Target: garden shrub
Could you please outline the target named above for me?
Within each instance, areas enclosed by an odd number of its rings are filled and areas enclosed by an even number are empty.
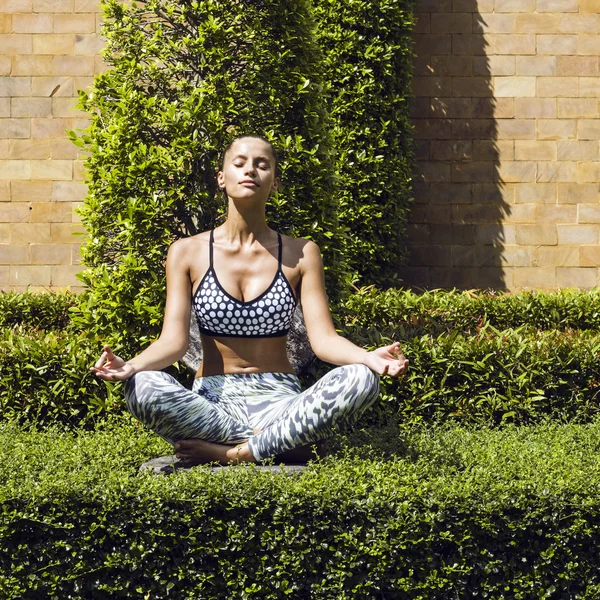
[[[378,427],[390,420],[440,422],[448,419],[473,424],[535,423],[550,418],[566,421],[586,422],[597,413],[600,385],[600,334],[592,331],[538,331],[529,327],[499,331],[487,326],[476,335],[466,336],[459,332],[436,336],[426,335],[400,340],[411,365],[407,373],[400,381],[382,377],[381,399],[362,421]],[[100,354],[101,342],[85,333],[65,332],[46,332],[16,328],[0,330],[0,420],[27,420],[45,424],[56,422],[89,427],[101,416],[126,410],[120,384],[110,384],[99,380],[88,371]],[[347,336],[360,345],[370,349],[392,342],[374,329],[364,336],[352,329]],[[306,387],[333,366],[317,362],[311,372],[302,378]],[[185,385],[191,388],[191,374],[175,365],[168,370]]]
[[[0,292],[0,327],[11,327],[15,325],[23,325],[43,329],[64,329],[70,322],[69,310],[77,304],[77,296],[69,293],[50,293],[44,294],[27,292],[23,293],[7,292]]]
[[[514,328],[526,325],[542,329],[567,329],[600,330],[600,292],[596,290],[567,289],[556,291],[524,291],[516,293],[503,293],[476,290],[462,291],[452,290],[448,291],[438,290],[417,293],[402,289],[379,290],[371,285],[356,290],[336,311],[336,320],[345,327],[363,332],[370,330],[383,331],[393,331],[395,335],[406,338],[428,334],[434,335],[458,331],[473,335],[487,323],[497,329]]]
[[[382,378],[382,400],[364,417],[367,423],[381,428],[386,422],[438,422],[450,420],[473,424],[535,423],[550,418],[566,421],[586,422],[598,412],[600,334],[598,330],[600,295],[597,291],[524,292],[517,294],[498,294],[478,292],[433,292],[420,295],[401,290],[378,291],[373,288],[363,288],[350,297],[336,316],[341,334],[369,350],[399,340],[411,366],[400,381]],[[18,419],[47,424],[57,422],[90,428],[100,416],[125,410],[121,384],[104,384],[88,372],[99,355],[103,341],[72,323],[65,327],[68,311],[82,296],[2,293],[0,297],[5,327],[0,327],[0,420]],[[332,366],[317,361],[302,380],[307,387]],[[168,370],[185,385],[191,386],[191,375],[177,365]]]
[[[354,329],[342,333],[357,344],[369,350],[398,341],[410,364],[407,373],[399,379],[382,377],[380,400],[364,418],[373,426],[380,426],[390,420],[399,420],[409,423],[422,422],[439,423],[449,420],[467,423],[476,426],[510,423],[529,424],[548,420],[586,422],[600,411],[600,334],[590,331],[538,331],[529,327],[499,331],[487,326],[471,337],[460,333],[418,336],[404,339],[390,331],[390,338],[378,332],[376,327],[360,332]],[[332,367],[317,360],[302,381],[307,386]]]
[[[491,291],[476,291],[438,290],[420,293],[402,289],[380,290],[373,286],[359,288],[337,307],[334,315],[339,327],[344,327],[349,335],[354,329],[361,333],[369,329],[380,331],[392,331],[403,338],[432,334],[450,333],[457,330],[473,335],[487,323],[498,329],[518,327],[524,325],[542,329],[563,329],[600,330],[600,292],[596,290],[525,291],[517,293],[499,293]],[[86,300],[81,294],[61,293],[30,293],[0,292],[0,327],[19,325],[43,329],[68,329],[72,331],[81,331],[69,320],[73,309]]]
[[[216,226],[227,208],[215,181],[222,149],[239,134],[265,133],[281,151],[282,189],[271,198],[268,214],[269,224],[282,232],[315,240],[321,247],[327,271],[327,287],[333,300],[344,290],[345,269],[339,252],[330,137],[309,0],[264,1],[259,3],[226,3],[215,0],[182,3],[175,0],[140,0],[128,7],[115,0],[103,0],[105,19],[103,33],[108,41],[103,55],[111,69],[97,77],[90,94],[80,93],[80,107],[91,114],[92,125],[79,136],[71,134],[73,140],[90,153],[86,162],[89,192],[80,214],[90,239],[83,249],[83,262],[88,268],[81,277],[89,289],[75,318],[81,327],[131,348],[133,337],[143,344],[159,334],[164,302],[164,263],[170,242]]]
[[[537,332],[527,328],[499,331],[488,328],[471,337],[456,335],[424,336],[405,341],[401,348],[410,362],[409,372],[399,381],[383,379],[382,401],[378,406],[381,416],[395,415],[407,421],[425,420],[439,422],[451,419],[469,423],[496,425],[506,421],[524,425],[552,418],[562,421],[586,421],[600,412],[600,335],[595,332]]]
[[[414,25],[414,2],[405,0],[356,0],[349,2],[334,0],[313,0],[317,40],[323,52],[324,79],[329,87],[335,166],[338,182],[336,190],[344,256],[362,284],[374,284],[385,287],[398,284],[398,270],[407,257],[405,231],[412,194],[412,127],[409,106],[413,57],[410,33]]]
[[[600,424],[586,426],[553,426],[472,431],[461,428],[402,430],[396,438],[398,455],[388,460],[347,451],[312,465],[302,475],[291,477],[240,466],[214,474],[205,467],[167,477],[138,474],[137,465],[146,457],[164,451],[165,443],[126,423],[93,433],[24,432],[11,425],[0,428],[0,593],[5,597],[78,599],[83,598],[284,598],[347,599],[406,598],[422,600],[475,597],[522,599],[595,598],[600,588],[596,551],[600,540],[599,501]]]
[[[407,254],[403,241],[411,190],[411,128],[407,102],[410,92],[412,0],[393,0],[341,3],[324,0],[225,4],[216,0],[181,3],[174,0],[141,0],[127,8],[116,0],[102,0],[106,22],[103,32],[108,42],[103,56],[112,69],[98,76],[90,94],[81,93],[79,107],[91,114],[92,124],[82,135],[71,133],[72,140],[91,154],[86,162],[89,192],[81,212],[90,239],[83,249],[83,263],[89,268],[80,276],[90,290],[76,317],[82,328],[92,329],[119,346],[132,347],[131,333],[142,333],[142,345],[158,334],[164,299],[164,262],[168,245],[176,239],[216,226],[226,210],[214,177],[219,165],[219,150],[240,133],[263,132],[280,148],[284,185],[268,205],[269,224],[282,232],[318,242],[325,261],[327,293],[334,304],[345,296],[351,279],[387,286],[397,283],[397,268]]]
[[[36,422],[41,424],[66,423],[75,426],[92,426],[100,415],[105,416],[113,411],[122,412],[124,403],[120,384],[113,384],[98,380],[88,369],[98,360],[100,344],[86,335],[56,331],[41,331],[17,328],[0,330],[0,419],[21,422]]]

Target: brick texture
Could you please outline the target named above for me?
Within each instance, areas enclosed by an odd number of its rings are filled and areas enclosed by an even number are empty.
[[[414,196],[419,209],[412,212],[410,245],[416,258],[405,270],[406,284],[428,287],[496,287],[501,289],[575,287],[597,287],[600,268],[600,38],[600,0],[455,0],[451,3],[416,0],[423,28],[415,32],[419,73],[414,102],[428,111],[414,114],[415,128],[421,132],[416,166],[419,183]],[[437,42],[433,45],[431,23],[436,23]],[[470,18],[473,32],[465,31]]]
[[[414,113],[417,165],[415,200],[408,231],[413,258],[403,273],[408,284],[436,287],[554,288],[560,286],[596,287],[600,268],[600,58],[600,0],[416,0]],[[93,75],[107,70],[99,52],[103,43],[99,35],[100,0],[3,0],[0,4],[0,288],[18,290],[63,287],[78,289],[79,251],[83,230],[73,209],[85,199],[83,158],[66,138],[65,129],[85,127],[88,116],[73,110],[77,91],[91,85]]]
[[[74,277],[80,268],[79,250],[84,237],[75,233],[84,233],[73,208],[84,200],[86,192],[82,156],[66,136],[65,129],[85,127],[87,116],[72,109],[76,101],[78,89],[86,89],[93,81],[93,75],[106,69],[99,54],[103,43],[97,32],[101,8],[99,0],[1,0],[0,5],[0,289],[25,290],[47,290],[55,287],[81,289],[81,283]],[[597,75],[587,70],[585,75]]]

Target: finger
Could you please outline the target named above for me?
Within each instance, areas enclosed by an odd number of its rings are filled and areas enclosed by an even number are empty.
[[[395,342],[395,343],[393,346],[393,350],[392,352],[396,358],[403,358],[402,352],[400,347],[400,343],[399,342]]]
[[[389,366],[389,364],[386,364],[383,368],[383,369],[380,373],[381,376],[384,376],[388,374]]]
[[[112,360],[113,357],[114,359],[114,354],[112,349],[109,345],[105,345],[103,349],[107,353],[108,359],[108,360]]]
[[[107,358],[107,352],[103,352],[99,359],[98,359],[94,365],[95,368],[101,368],[104,363],[106,362]]]

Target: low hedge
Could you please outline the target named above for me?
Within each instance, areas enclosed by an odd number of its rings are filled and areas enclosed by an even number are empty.
[[[77,295],[69,293],[53,293],[43,294],[27,292],[23,293],[7,292],[0,292],[0,327],[9,327],[21,325],[43,329],[62,329],[70,324],[69,309],[77,304]]]
[[[473,423],[534,423],[549,417],[584,422],[598,412],[600,334],[593,328],[600,313],[600,295],[596,292],[577,292],[505,294],[458,292],[425,293],[419,296],[399,290],[380,292],[364,288],[346,303],[338,325],[342,334],[361,346],[371,349],[398,339],[412,365],[403,380],[382,379],[382,400],[368,418],[380,424],[393,417],[412,422],[453,419]],[[68,296],[24,295],[20,302],[10,295],[0,295],[0,303],[17,307],[9,314],[14,323],[21,314],[22,326],[0,328],[0,418],[91,426],[100,415],[124,410],[121,385],[112,386],[99,381],[88,372],[100,353],[101,342],[71,327],[48,332],[33,328],[28,315],[53,315],[65,314],[73,299]],[[307,387],[332,366],[318,363],[302,381]],[[189,386],[190,376],[174,368],[170,371]],[[527,325],[508,328],[519,312]]]
[[[372,286],[357,289],[337,312],[339,322],[346,328],[392,331],[403,338],[429,334],[433,335],[460,330],[466,333],[474,333],[487,323],[498,329],[513,328],[525,325],[543,329],[585,329],[598,330],[600,326],[600,290],[585,291],[574,289],[567,289],[554,292],[530,291],[515,293],[501,293],[475,290],[463,291],[453,290],[449,291],[437,290],[420,293],[399,289],[379,290]]]
[[[476,597],[523,599],[596,598],[600,590],[597,550],[600,540],[600,424],[471,431],[461,428],[402,430],[395,437],[397,455],[384,461],[368,448],[352,452],[346,450],[310,466],[301,476],[289,477],[242,466],[212,474],[205,466],[165,478],[137,473],[140,460],[164,449],[156,439],[127,423],[107,427],[98,432],[74,434],[55,429],[44,432],[26,431],[5,424],[0,430],[0,595],[9,598],[79,599],[88,598],[191,598],[438,599]]]
[[[398,380],[383,376],[381,399],[367,417],[372,424],[381,424],[394,417],[407,422],[442,422],[449,419],[466,423],[493,425],[508,423],[530,424],[543,421],[550,417],[562,421],[585,422],[600,411],[600,334],[592,331],[542,331],[526,327],[499,331],[488,325],[470,337],[456,330],[453,334],[426,335],[404,339],[400,336],[385,337],[373,330],[350,329],[346,336],[361,346],[372,349],[398,340],[410,364],[407,374]],[[305,385],[324,374],[332,366],[317,362],[304,380]]]
[[[487,326],[476,335],[468,337],[461,334],[416,337],[402,342],[403,351],[410,362],[410,369],[400,382],[382,378],[383,402],[378,405],[382,417],[394,414],[407,421],[444,421],[449,418],[465,422],[495,425],[504,422],[523,424],[538,422],[549,417],[563,421],[585,421],[600,411],[600,334],[589,331],[536,331],[527,327],[500,331]]]
[[[580,329],[598,330],[600,326],[600,290],[583,291],[572,289],[553,292],[536,291],[515,293],[498,293],[491,291],[448,291],[438,290],[420,293],[399,289],[379,290],[371,285],[357,289],[335,313],[339,326],[348,329],[392,330],[404,338],[427,334],[437,334],[458,330],[468,333],[475,332],[487,323],[498,329],[513,328],[526,324],[537,328]],[[48,294],[0,292],[0,327],[19,325],[44,329],[62,329],[67,326],[74,331],[79,330],[69,320],[69,310],[77,304],[79,296],[72,294]]]
[[[367,417],[369,423],[381,423],[397,417],[407,422],[455,420],[472,423],[498,424],[507,422],[534,423],[549,417],[584,422],[599,412],[598,399],[600,388],[600,334],[590,331],[540,331],[529,328],[499,331],[487,326],[476,335],[466,336],[458,332],[451,335],[423,336],[401,341],[404,352],[411,364],[408,373],[400,381],[382,377],[382,398]],[[92,427],[98,416],[125,410],[121,384],[111,384],[98,380],[88,370],[97,359],[102,345],[82,334],[15,329],[0,331],[0,418],[52,423],[59,422]],[[353,329],[351,338],[359,344],[372,349],[392,340],[372,331],[362,337]],[[307,386],[333,366],[318,363],[302,381]],[[169,370],[186,385],[191,386],[190,375],[173,368]]]
[[[57,331],[34,330],[19,327],[11,329],[0,329],[0,418],[4,420],[27,421],[43,423],[68,423],[72,425],[92,425],[100,416],[116,411],[121,412],[123,404],[121,386],[100,381],[88,369],[98,360],[101,345],[81,334]]]

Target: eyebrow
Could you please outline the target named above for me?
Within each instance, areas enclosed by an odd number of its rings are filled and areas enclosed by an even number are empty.
[[[247,155],[243,154],[236,154],[233,158],[232,156],[232,160],[239,158],[247,159],[248,158]],[[255,158],[258,160],[263,160],[269,162],[270,162],[270,160],[267,156],[263,156],[261,155]]]

